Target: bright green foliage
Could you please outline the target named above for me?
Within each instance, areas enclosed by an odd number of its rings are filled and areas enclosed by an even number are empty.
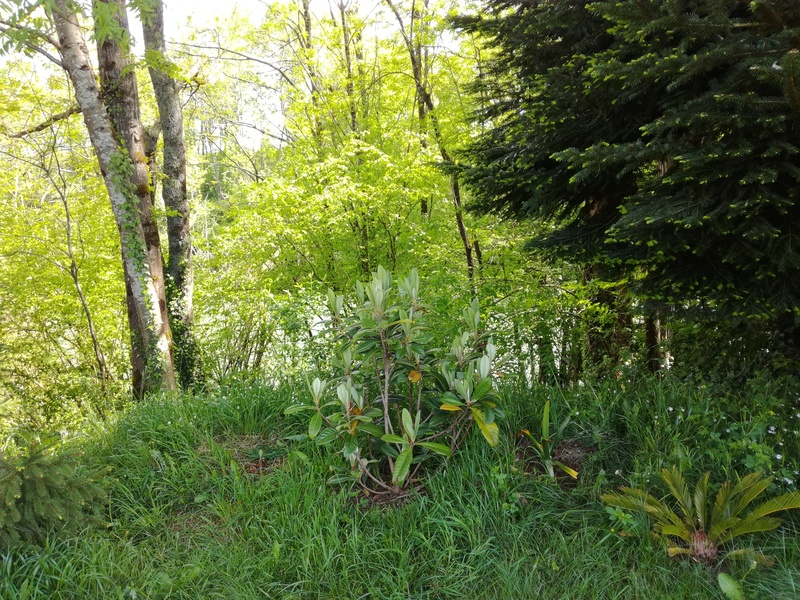
[[[642,490],[624,487],[620,493],[609,493],[602,496],[603,501],[611,506],[629,510],[642,510],[654,520],[653,529],[656,534],[669,540],[667,550],[670,556],[684,555],[704,564],[714,564],[721,559],[742,557],[771,565],[771,559],[754,550],[729,548],[723,556],[719,554],[722,547],[743,535],[776,529],[782,523],[781,519],[769,516],[780,511],[800,508],[800,492],[791,492],[764,502],[745,513],[755,499],[763,493],[773,481],[773,477],[764,477],[759,473],[752,473],[740,479],[735,485],[727,480],[721,487],[712,503],[708,488],[710,474],[708,472],[701,478],[692,495],[679,469],[662,469],[662,477],[678,506],[676,510]]]
[[[337,399],[326,401],[327,383],[317,378],[309,385],[313,403],[293,405],[286,410],[287,414],[307,410],[313,412],[308,428],[308,436],[320,445],[340,445],[350,467],[349,475],[333,478],[334,482],[356,480],[367,487],[376,485],[383,490],[390,488],[381,478],[381,470],[387,465],[392,484],[401,487],[417,473],[422,462],[437,454],[448,456],[459,447],[473,423],[493,447],[499,442],[499,428],[495,420],[504,415],[497,405],[498,396],[493,387],[492,366],[496,350],[491,338],[482,328],[477,301],[463,311],[466,329],[454,338],[448,354],[430,347],[434,338],[426,325],[427,308],[420,298],[420,281],[416,269],[394,286],[390,272],[380,267],[367,285],[357,283],[355,307],[351,315],[346,315],[344,298],[329,291],[329,307],[341,340],[337,363],[341,376],[336,391]]]
[[[86,467],[79,450],[66,447],[57,448],[32,441],[18,452],[10,455],[0,454],[0,545],[7,547],[22,541],[41,542],[47,534],[57,529],[73,533],[92,523],[98,522],[98,511],[105,496],[101,473],[97,470]]]
[[[524,435],[529,438],[537,455],[551,478],[555,478],[555,467],[557,467],[566,474],[573,478],[577,479],[578,472],[565,464],[553,458],[553,450],[556,446],[561,435],[570,422],[570,417],[565,418],[555,431],[551,430],[550,415],[550,400],[546,400],[542,414],[541,427],[541,438],[537,439],[526,429],[521,430],[518,435]]]
[[[40,432],[73,428],[91,414],[107,414],[126,385],[129,344],[125,328],[125,294],[120,261],[119,237],[80,115],[75,115],[18,139],[0,133],[0,317],[0,402],[7,401],[0,413],[0,431],[28,429]],[[13,132],[23,130],[70,106],[68,80],[47,68],[41,69],[17,62],[8,62],[0,67],[0,79],[15,85],[0,85],[0,104],[3,108],[2,126]],[[97,339],[96,348],[90,334],[90,317]]]

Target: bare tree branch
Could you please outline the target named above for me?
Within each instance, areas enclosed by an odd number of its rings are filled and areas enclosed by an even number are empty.
[[[224,54],[230,54],[238,58],[227,58],[220,56],[222,60],[231,60],[250,61],[267,66],[276,72],[288,83],[294,88],[298,87],[282,68],[270,62],[236,51],[224,48],[220,46],[210,46],[177,42],[171,42],[175,45],[203,50],[214,50]]]
[[[80,113],[81,109],[77,105],[73,105],[63,112],[53,115],[41,123],[31,128],[7,135],[13,139],[19,139],[44,130],[50,127],[60,121],[68,118],[74,114]]]

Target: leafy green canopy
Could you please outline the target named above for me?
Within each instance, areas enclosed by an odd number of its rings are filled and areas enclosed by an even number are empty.
[[[537,235],[535,241],[570,254],[589,249],[589,256],[634,273],[639,292],[673,303],[701,299],[728,315],[767,317],[795,311],[800,297],[797,194],[800,189],[797,155],[800,97],[796,84],[800,66],[797,53],[800,4],[793,0],[774,2],[572,2],[557,0],[548,2],[492,1],[488,16],[459,19],[458,26],[482,35],[497,52],[476,90],[489,101],[476,117],[489,126],[464,149],[461,174],[476,196],[472,206],[479,211],[554,221],[556,231]]]

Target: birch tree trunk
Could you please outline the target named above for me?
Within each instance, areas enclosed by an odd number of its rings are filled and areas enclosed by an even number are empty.
[[[167,267],[167,292],[175,353],[175,362],[181,385],[186,389],[195,381],[199,369],[198,352],[193,326],[193,295],[194,283],[190,221],[190,212],[186,184],[186,150],[183,121],[183,113],[178,82],[170,76],[164,36],[163,0],[151,0],[151,12],[142,15],[142,21],[147,63],[157,103],[164,142],[162,196],[167,210],[167,232],[169,251]]]
[[[128,276],[126,283],[130,289],[131,302],[128,307],[134,314],[136,322],[131,336],[138,336],[146,358],[146,367],[142,376],[142,392],[160,389],[175,390],[175,383],[169,325],[165,317],[166,305],[159,293],[159,280],[162,284],[160,255],[155,266],[145,240],[145,233],[139,213],[140,207],[137,191],[137,171],[127,151],[118,143],[107,108],[97,84],[82,31],[73,10],[68,7],[68,0],[54,0],[52,15],[56,30],[62,58],[61,62],[70,77],[109,196],[115,220],[119,230],[124,269]],[[144,174],[146,187],[147,172],[145,167]]]

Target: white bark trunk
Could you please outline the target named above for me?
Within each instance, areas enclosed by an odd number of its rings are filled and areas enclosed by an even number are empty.
[[[122,252],[125,269],[131,275],[130,283],[141,331],[133,333],[140,335],[148,355],[147,377],[156,385],[147,386],[175,390],[175,384],[168,331],[168,325],[162,317],[158,293],[149,267],[143,230],[138,215],[135,188],[131,194],[129,176],[133,168],[126,150],[118,144],[90,62],[88,50],[75,14],[68,6],[67,0],[55,0],[52,14],[61,49],[63,67],[68,73],[90,137],[110,199],[113,212],[120,234]]]

